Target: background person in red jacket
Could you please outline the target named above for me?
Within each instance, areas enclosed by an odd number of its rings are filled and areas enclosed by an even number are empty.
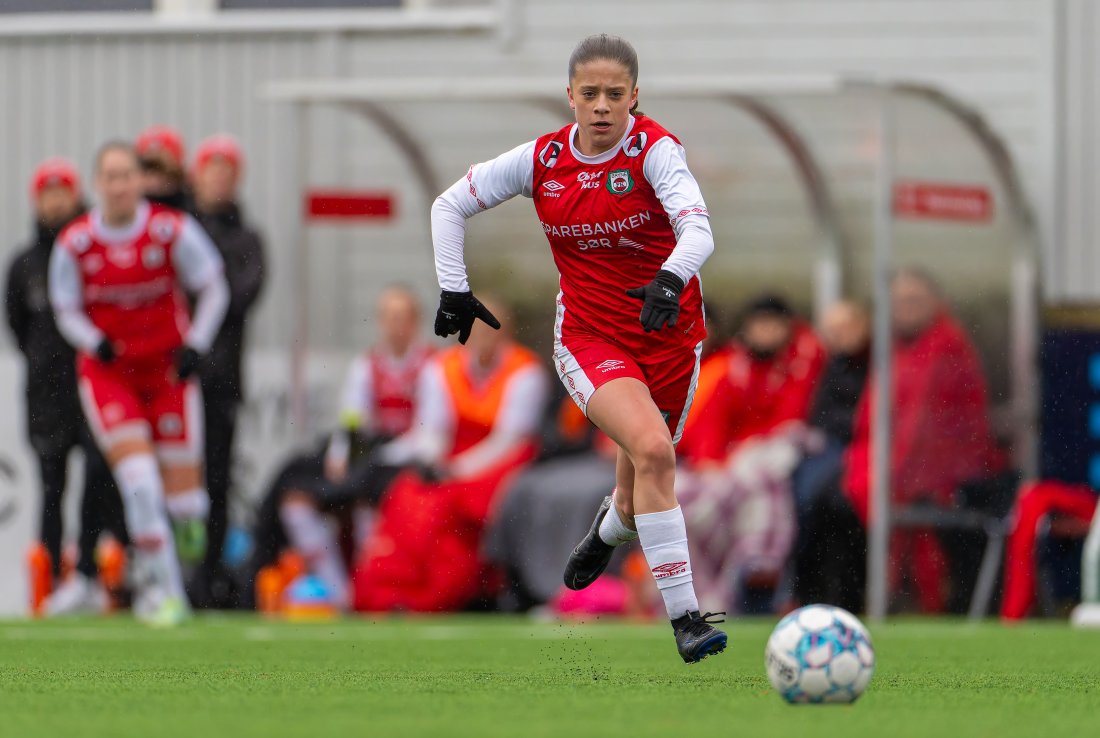
[[[537,436],[548,389],[544,366],[536,355],[512,340],[510,316],[501,304],[482,296],[482,303],[501,321],[500,331],[476,321],[467,342],[436,354],[421,373],[416,396],[416,411],[411,430],[378,450],[380,458],[389,465],[405,464],[408,469],[387,489],[379,507],[376,528],[358,560],[353,585],[356,611],[456,611],[491,593],[494,572],[480,553],[485,525],[499,493],[536,455]]]
[[[824,350],[809,326],[795,315],[788,303],[780,297],[768,295],[756,299],[747,306],[738,336],[728,346],[715,352],[700,369],[700,387],[680,449],[690,469],[679,477],[677,490],[690,528],[699,594],[710,607],[754,611],[769,610],[795,536],[795,518],[789,478],[802,453],[804,424],[824,361]]]
[[[948,507],[962,484],[993,476],[1002,470],[1004,462],[993,435],[989,418],[986,383],[976,351],[964,330],[951,315],[935,281],[920,270],[908,269],[896,273],[891,289],[894,334],[891,492],[894,505],[929,504]],[[894,530],[891,540],[891,590],[896,589],[905,575],[911,579],[922,611],[937,612],[944,610],[947,561],[935,531],[928,529]],[[852,444],[847,453],[843,490],[865,525],[869,514],[872,419],[875,380],[873,376],[858,409]]]

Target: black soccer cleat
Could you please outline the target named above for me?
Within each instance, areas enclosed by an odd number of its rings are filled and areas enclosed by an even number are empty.
[[[612,496],[607,496],[600,505],[594,521],[587,534],[571,553],[566,565],[563,579],[566,587],[572,590],[580,590],[589,586],[601,575],[608,565],[615,548],[607,544],[599,537],[599,528],[612,503]]]
[[[697,663],[708,656],[722,652],[727,646],[727,634],[714,627],[712,623],[724,622],[725,619],[709,620],[725,613],[708,613],[702,615],[697,611],[692,611],[671,621],[674,630],[678,651],[686,664]]]

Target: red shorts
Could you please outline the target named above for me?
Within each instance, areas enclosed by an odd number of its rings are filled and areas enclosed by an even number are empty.
[[[101,448],[108,449],[119,441],[134,439],[150,439],[156,446],[161,463],[191,464],[202,461],[203,427],[203,413],[201,393],[197,381],[180,382],[176,376],[174,364],[169,356],[159,356],[137,360],[118,359],[108,365],[91,357],[82,354],[77,361],[78,380],[82,404],[92,430]]]
[[[587,403],[597,389],[611,380],[628,377],[641,381],[648,387],[652,398],[666,422],[674,443],[680,440],[697,385],[702,343],[686,349],[680,354],[662,357],[660,361],[646,362],[631,356],[621,347],[600,337],[573,335],[555,344],[555,366],[560,379],[579,408],[587,414]]]

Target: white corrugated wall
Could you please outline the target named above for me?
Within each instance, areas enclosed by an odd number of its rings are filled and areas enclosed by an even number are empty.
[[[641,53],[644,75],[841,73],[878,74],[933,83],[976,105],[1008,141],[1031,191],[1041,190],[1045,175],[1042,152],[1050,3],[1045,0],[709,0],[610,2],[560,1],[518,3],[521,30],[516,44],[506,49],[492,33],[431,34],[295,33],[12,38],[0,36],[0,100],[4,100],[0,151],[0,259],[26,233],[30,219],[24,185],[35,162],[52,153],[74,157],[86,170],[95,145],[111,136],[131,136],[150,123],[165,121],[179,126],[190,142],[217,130],[231,130],[243,139],[249,163],[245,202],[267,234],[273,256],[273,279],[253,332],[258,344],[284,344],[291,310],[286,299],[294,194],[285,178],[293,132],[286,108],[263,101],[257,94],[267,80],[340,76],[379,77],[423,76],[562,75],[571,45],[585,33],[608,29],[631,38]],[[378,144],[368,127],[347,114],[330,113],[314,119],[311,170],[315,183],[391,188],[398,194],[399,219],[396,225],[349,229],[321,228],[314,240],[314,294],[324,295],[311,306],[312,335],[324,346],[363,341],[369,288],[391,276],[427,280],[426,207],[396,155]],[[550,114],[509,113],[506,121],[491,111],[447,108],[463,138],[479,128],[483,134],[463,141],[454,161],[440,162],[445,172],[460,174],[458,161],[490,155],[558,122]],[[513,208],[494,222],[492,237],[527,238],[538,230],[523,208]],[[792,238],[808,228],[803,217],[789,219]],[[1047,286],[1056,294],[1064,289],[1057,280]],[[733,124],[718,122],[716,134]]]
[[[1053,152],[1054,184],[1049,196],[1051,229],[1048,265],[1050,287],[1057,298],[1075,301],[1096,301],[1100,295],[1100,157],[1100,50],[1097,45],[1100,34],[1100,8],[1091,0],[1060,0],[1057,4],[1059,36],[1063,40],[1058,49],[1055,90],[1057,115]]]

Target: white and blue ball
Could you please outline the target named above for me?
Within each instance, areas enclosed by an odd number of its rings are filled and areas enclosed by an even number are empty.
[[[766,670],[771,683],[784,699],[791,703],[852,703],[863,693],[874,672],[875,656],[869,632],[855,616],[841,608],[825,605],[809,605],[790,613],[777,624],[766,646]]]

